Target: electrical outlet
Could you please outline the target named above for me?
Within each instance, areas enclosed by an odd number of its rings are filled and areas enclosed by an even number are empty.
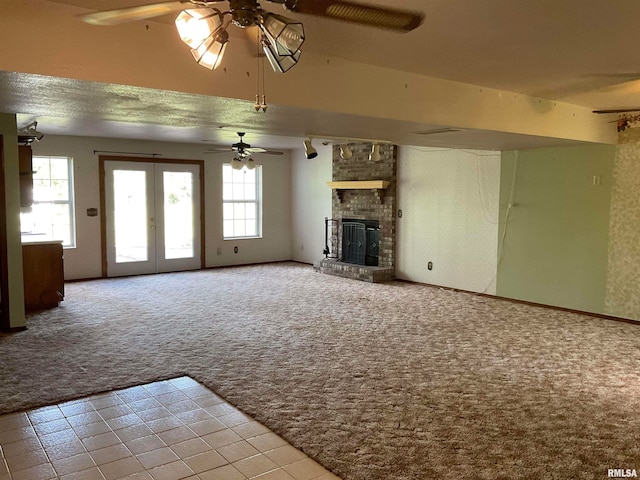
[[[239,250],[237,246],[234,246],[234,253],[235,253],[237,254]]]
[[[300,247],[300,251],[304,251],[304,245],[301,245]]]
[[[217,249],[217,255],[222,255],[222,249],[223,248],[219,247]]]
[[[427,265],[427,269],[431,271],[432,269],[433,271],[433,262],[429,261]]]
[[[592,180],[592,184],[595,186],[597,186],[601,185],[601,177],[598,175],[594,175]]]

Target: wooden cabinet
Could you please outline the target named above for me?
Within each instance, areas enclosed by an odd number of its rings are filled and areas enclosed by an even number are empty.
[[[33,203],[33,178],[32,155],[32,151],[31,146],[25,145],[19,145],[19,164],[20,186],[20,207],[30,207]]]
[[[63,249],[61,242],[42,242],[44,243],[23,244],[23,264],[25,307],[26,311],[56,307],[64,297]]]

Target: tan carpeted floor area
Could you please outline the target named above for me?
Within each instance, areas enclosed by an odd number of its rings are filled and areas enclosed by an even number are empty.
[[[610,468],[640,469],[640,326],[407,283],[371,284],[318,274],[306,265],[283,263],[149,276],[70,283],[61,307],[29,317],[27,332],[0,336],[0,414],[48,404],[100,392],[182,375],[192,376],[346,480],[439,479],[605,479]]]

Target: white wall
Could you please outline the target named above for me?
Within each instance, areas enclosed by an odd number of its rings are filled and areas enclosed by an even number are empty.
[[[265,156],[254,156],[263,166],[263,237],[259,239],[224,241],[222,237],[221,163],[230,159],[228,154],[204,155],[205,146],[201,145],[85,137],[75,137],[47,135],[42,141],[33,145],[33,155],[50,155],[71,156],[74,160],[76,227],[76,248],[65,249],[65,279],[93,278],[101,276],[100,217],[87,217],[87,208],[99,208],[99,186],[98,155],[93,151],[133,152],[161,154],[161,159],[201,159],[205,161],[205,267],[286,260],[290,259],[291,246],[290,171],[290,156],[288,152],[281,157]],[[238,245],[239,252],[235,254],[232,249]]]
[[[326,185],[332,178],[332,146],[314,145],[318,152],[318,156],[313,159],[307,159],[303,149],[292,151],[292,226],[293,224],[291,258],[296,261],[311,264],[315,261],[324,258],[323,251],[325,245],[324,238],[324,218],[332,216],[332,190]]]
[[[397,187],[398,193],[398,209],[402,211],[402,218],[398,218],[396,276],[402,279],[484,293],[495,294],[498,234],[499,193],[500,187],[500,152],[494,152],[401,146],[399,150]],[[427,270],[428,262],[433,262],[433,270]]]

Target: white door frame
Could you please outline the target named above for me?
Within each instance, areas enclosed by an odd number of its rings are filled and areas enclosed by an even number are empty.
[[[99,156],[101,224],[102,277],[129,275],[198,269],[203,268],[205,255],[204,248],[204,162],[200,160],[181,160],[150,158],[134,158],[115,156]],[[194,203],[194,248],[195,256],[185,262],[185,259],[166,259],[161,255],[156,255],[155,251],[163,245],[153,245],[154,251],[149,253],[149,263],[132,262],[128,265],[121,263],[114,269],[115,251],[109,253],[109,245],[113,245],[113,230],[109,226],[113,209],[113,201],[107,193],[107,168],[113,169],[114,167],[136,170],[143,170],[147,172],[147,188],[151,190],[155,198],[148,199],[156,209],[159,202],[163,202],[162,181],[162,171],[188,171],[194,174],[193,194],[196,199]],[[156,235],[158,229],[163,227],[162,218],[156,219],[155,214],[147,219],[150,243],[155,242],[156,237],[162,238],[162,234]],[[162,260],[155,259],[162,256]]]

